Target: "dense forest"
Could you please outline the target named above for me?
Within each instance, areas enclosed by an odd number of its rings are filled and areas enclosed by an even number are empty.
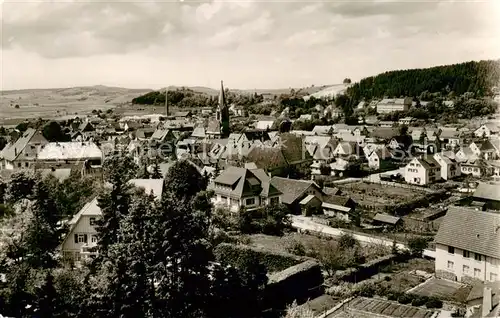
[[[217,103],[217,97],[212,96],[196,92],[190,89],[182,88],[183,89],[169,90],[168,93],[168,99],[169,105],[182,108],[197,107],[214,107]],[[158,91],[153,91],[135,98],[132,101],[133,104],[150,105],[165,105],[165,93]]]
[[[474,61],[457,64],[433,67],[429,68],[391,71],[374,76],[365,78],[348,89],[347,94],[351,97],[353,101],[368,100],[375,98],[409,96],[416,97],[427,91],[433,93],[440,93],[445,96],[450,95],[458,96],[470,91],[477,97],[482,97],[491,95],[492,91],[492,87],[497,86],[500,80],[500,61]]]
[[[170,90],[168,92],[168,101],[170,105],[182,108],[209,107],[215,107],[218,102],[218,96],[213,96],[191,90],[187,88],[180,88],[182,89]],[[263,96],[256,93],[254,94],[237,94],[226,89],[225,92],[226,102],[229,104],[235,103],[233,104],[244,106],[250,106],[263,102]],[[133,99],[132,104],[153,105],[165,105],[165,92],[153,91]]]

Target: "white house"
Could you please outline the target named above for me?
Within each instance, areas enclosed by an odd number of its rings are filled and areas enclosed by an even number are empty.
[[[95,228],[96,220],[102,216],[102,212],[98,205],[97,196],[89,202],[77,213],[73,217],[68,223],[71,228],[61,244],[61,250],[64,261],[79,261],[88,256],[96,255],[95,247],[96,247],[98,240],[97,232]],[[153,193],[157,199],[160,199],[163,191],[163,179],[133,179],[128,182],[139,188],[143,188],[147,194]]]
[[[233,212],[238,212],[242,206],[248,209],[253,209],[270,204],[277,204],[281,202],[282,193],[278,190],[270,183],[271,179],[262,169],[256,169],[252,170],[244,168],[229,166],[217,176],[210,186],[215,195],[213,201],[215,205],[228,207]]]
[[[359,157],[363,156],[363,151],[361,147],[355,142],[349,141],[341,141],[336,147],[333,152],[333,156],[338,156],[348,158],[352,156],[356,158],[361,158]]]
[[[450,206],[443,220],[435,237],[436,247],[435,267],[437,276],[448,279],[466,282],[470,282],[473,279],[485,282],[492,282],[499,281],[500,277],[500,214],[490,212],[473,210],[462,207]]]
[[[441,168],[438,162],[432,157],[426,156],[427,157],[414,158],[408,163],[404,169],[405,173],[404,174],[405,181],[410,184],[425,185],[435,182],[441,178]]]
[[[384,99],[377,103],[377,113],[389,113],[399,111],[408,111],[411,106],[412,102],[412,98],[406,97],[408,98],[392,99]]]
[[[392,155],[390,151],[385,147],[380,147],[382,148],[378,148],[373,151],[368,155],[367,156],[368,166],[372,169],[378,170],[390,165],[392,157]]]
[[[449,180],[454,178],[460,176],[461,170],[460,163],[456,160],[454,152],[441,152],[434,154],[434,158],[439,164],[441,168],[441,178],[445,180]]]
[[[491,123],[486,123],[482,125],[479,128],[473,132],[476,137],[487,137],[487,138],[493,135],[498,135],[500,131],[500,129],[497,124]]]

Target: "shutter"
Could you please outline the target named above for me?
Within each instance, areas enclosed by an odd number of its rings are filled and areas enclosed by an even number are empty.
[[[86,234],[84,234],[84,242],[87,243],[88,243],[88,235]]]
[[[74,234],[74,239],[75,243],[78,243],[78,235],[76,234]]]

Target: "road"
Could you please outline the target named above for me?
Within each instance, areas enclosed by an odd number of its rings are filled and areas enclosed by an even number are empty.
[[[370,175],[365,178],[367,178],[374,182],[379,182],[381,181],[380,176],[381,174],[388,175],[394,175],[399,174],[404,175],[404,168],[400,168],[395,170],[389,171],[387,171],[379,173],[370,174]]]
[[[355,239],[362,243],[367,244],[373,243],[374,244],[382,244],[387,246],[392,247],[393,241],[385,239],[380,238],[376,238],[368,235],[344,231],[338,228],[335,228],[312,221],[310,218],[304,216],[290,215],[292,223],[292,227],[302,230],[306,230],[312,232],[320,233],[335,237],[341,236],[342,234],[347,233],[352,234]],[[435,259],[435,251],[426,249],[423,253],[424,256]],[[407,245],[400,243],[396,243],[397,249],[407,249]]]

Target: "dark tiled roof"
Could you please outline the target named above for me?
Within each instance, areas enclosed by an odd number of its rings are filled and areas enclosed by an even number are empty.
[[[346,206],[349,202],[351,200],[350,197],[346,196],[336,195],[330,195],[323,198],[323,202],[336,205],[342,206]]]
[[[266,197],[270,195],[277,195],[281,193],[274,186],[270,184],[270,179],[264,171],[260,169],[252,170],[232,166],[228,166],[213,182],[231,186],[232,190],[227,190],[227,195],[240,198],[247,194],[251,194],[255,191],[251,188],[254,186],[259,186],[259,193],[254,193],[254,194]]]
[[[450,206],[440,226],[437,234],[434,239],[436,243],[454,247],[496,258],[500,258],[500,214],[488,212],[478,211],[456,206]]]
[[[294,203],[297,199],[301,199],[306,190],[311,186],[315,187],[320,191],[319,187],[312,181],[301,180],[291,179],[279,177],[273,177],[271,180],[271,184],[283,193],[282,202],[286,204],[290,204]]]

